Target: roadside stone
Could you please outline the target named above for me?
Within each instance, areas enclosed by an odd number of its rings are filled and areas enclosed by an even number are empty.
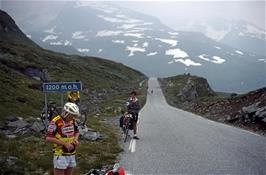
[[[28,126],[30,125],[26,122],[22,120],[16,120],[18,121],[10,122],[6,125],[9,127],[18,128],[23,128]]]
[[[8,116],[4,119],[8,122],[13,122],[18,120],[20,119],[16,116],[11,115],[9,116]]]
[[[39,121],[35,121],[30,128],[32,130],[36,132],[41,132],[45,130],[45,127],[43,123]]]

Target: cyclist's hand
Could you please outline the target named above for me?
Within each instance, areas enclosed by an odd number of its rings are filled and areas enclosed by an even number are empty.
[[[68,150],[69,151],[73,150],[74,149],[74,145],[70,144],[72,143],[65,142],[64,145]]]
[[[76,146],[78,146],[80,144],[78,140],[74,140],[73,144]]]

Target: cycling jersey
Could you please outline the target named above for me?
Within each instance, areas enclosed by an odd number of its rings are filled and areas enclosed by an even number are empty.
[[[138,113],[141,107],[140,108],[140,103],[138,99],[139,98],[134,97],[136,98],[130,98],[127,102],[127,108],[128,112],[137,113]]]
[[[76,125],[74,120],[73,120],[69,122],[65,122],[60,115],[58,115],[50,121],[47,132],[47,136],[50,137],[54,137],[59,140],[70,143],[74,142],[75,136],[79,131],[77,125]],[[76,151],[74,145],[74,149],[70,151],[62,145],[54,144],[53,145],[53,149],[54,155],[59,156],[63,156],[74,155]]]

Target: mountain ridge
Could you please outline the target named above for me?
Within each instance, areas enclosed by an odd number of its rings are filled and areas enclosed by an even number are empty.
[[[265,86],[264,68],[265,70],[266,57],[262,55],[258,55],[217,42],[200,33],[177,31],[170,28],[160,23],[160,21],[145,15],[141,15],[130,10],[126,10],[113,5],[102,3],[100,5],[88,3],[88,6],[74,7],[75,3],[71,2],[67,8],[62,8],[60,18],[56,18],[44,27],[34,32],[27,31],[31,38],[39,44],[50,49],[59,50],[55,47],[63,47],[70,46],[76,49],[82,55],[102,57],[128,65],[144,73],[148,76],[165,77],[186,73],[196,74],[207,78],[211,85],[216,91],[233,92],[243,93],[252,90]],[[82,15],[78,12],[82,10]],[[73,52],[73,50],[67,53]]]

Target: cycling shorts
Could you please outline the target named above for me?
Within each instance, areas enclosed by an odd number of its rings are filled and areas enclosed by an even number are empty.
[[[67,169],[69,167],[74,168],[72,167],[76,167],[76,164],[75,155],[70,155],[72,156],[54,156],[53,160],[54,168],[59,169]]]

